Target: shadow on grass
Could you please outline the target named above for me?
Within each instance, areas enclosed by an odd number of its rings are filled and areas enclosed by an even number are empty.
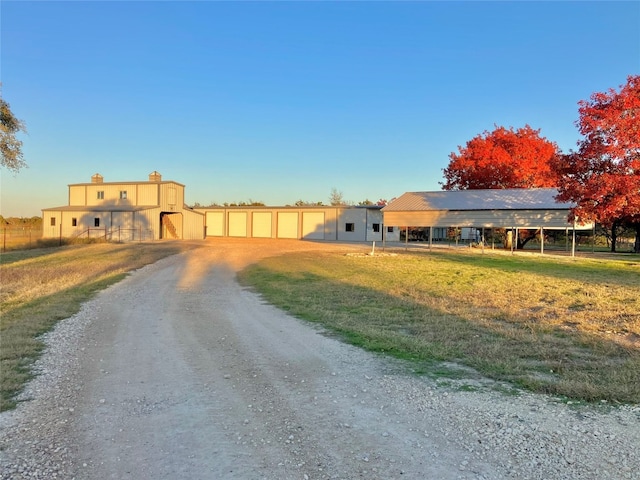
[[[421,368],[432,369],[437,362],[454,362],[471,368],[492,380],[505,381],[535,392],[552,394],[589,401],[640,402],[640,383],[637,376],[640,366],[640,351],[625,348],[615,342],[582,332],[572,332],[547,326],[539,328],[535,325],[506,321],[499,310],[492,317],[477,321],[423,305],[408,297],[400,297],[307,272],[276,271],[261,264],[248,267],[239,276],[242,283],[253,287],[265,300],[298,318],[319,324],[353,345],[413,362]]]

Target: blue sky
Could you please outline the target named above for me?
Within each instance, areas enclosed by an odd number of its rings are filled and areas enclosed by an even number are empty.
[[[101,173],[106,181],[146,180],[152,170],[186,186],[186,203],[261,201],[269,205],[291,205],[298,200],[328,202],[332,187],[340,190],[347,201],[390,199],[408,191],[438,190],[451,153],[477,135],[497,125],[518,128],[528,124],[568,152],[580,138],[576,125],[579,101],[596,92],[619,87],[630,74],[640,74],[640,2],[210,2],[120,1],[36,2],[3,0],[0,4],[2,96],[27,125],[28,135],[21,136],[27,168],[16,175],[1,169],[1,215],[33,217],[43,208],[67,205],[67,184],[89,182],[92,174]]]

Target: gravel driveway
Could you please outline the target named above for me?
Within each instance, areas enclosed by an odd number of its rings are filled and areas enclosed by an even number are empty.
[[[337,254],[370,250],[370,246],[292,241],[224,240],[202,242],[205,247],[165,259],[139,270],[84,305],[79,314],[64,321],[46,337],[49,349],[37,366],[41,374],[29,384],[19,409],[0,415],[0,479],[137,479],[618,479],[640,479],[640,407],[578,407],[536,394],[505,395],[488,385],[472,392],[411,375],[405,365],[350,347],[264,303],[258,295],[236,284],[234,272],[258,258],[291,249],[331,249]]]

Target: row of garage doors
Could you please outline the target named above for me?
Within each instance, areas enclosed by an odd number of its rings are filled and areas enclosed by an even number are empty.
[[[206,236],[215,236],[296,239],[300,238],[311,239],[325,239],[325,212],[297,212],[249,211],[206,211]]]

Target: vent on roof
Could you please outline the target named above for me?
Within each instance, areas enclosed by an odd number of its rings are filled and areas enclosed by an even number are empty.
[[[95,173],[91,178],[91,183],[98,184],[99,184],[103,183],[103,176],[98,173]]]
[[[156,171],[153,171],[153,172],[149,174],[149,181],[152,182],[160,182],[162,177],[160,173]]]

